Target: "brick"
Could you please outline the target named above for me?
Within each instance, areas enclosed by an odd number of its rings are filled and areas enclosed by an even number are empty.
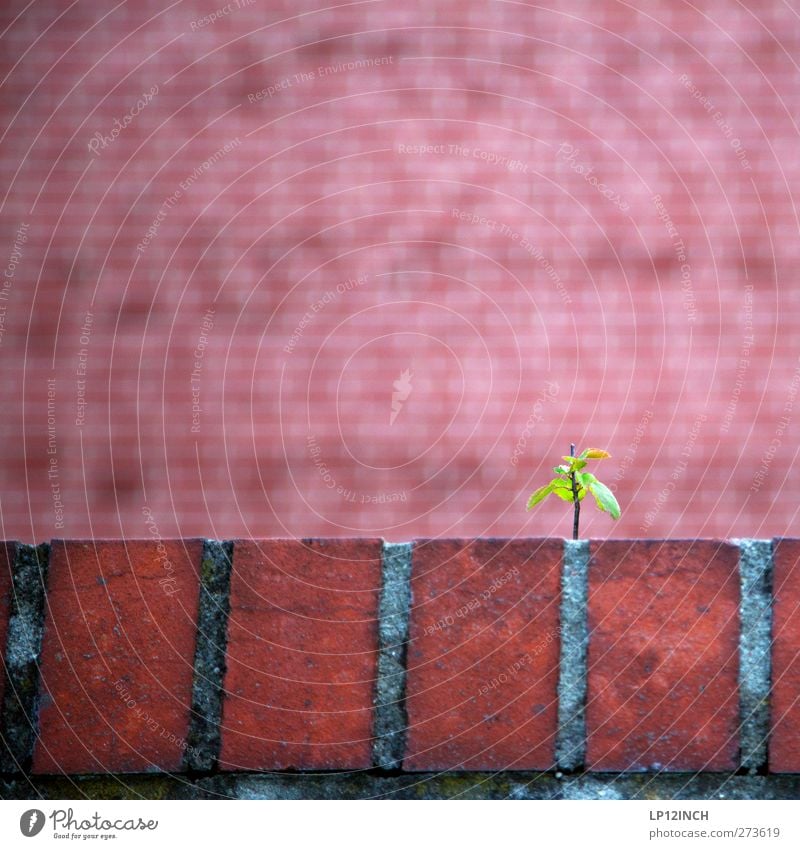
[[[41,669],[40,727],[33,758],[33,773],[79,773],[173,771],[181,768],[189,724],[202,548],[201,540],[149,541],[59,541],[52,543]]]
[[[0,710],[2,706],[5,692],[5,660],[8,626],[11,613],[12,583],[12,572],[17,546],[17,542],[0,542]]]
[[[418,540],[414,546],[412,570],[412,602],[407,663],[407,749],[403,767],[408,770],[545,769],[554,764],[557,721],[557,693],[560,644],[559,633],[560,570],[563,547],[561,539]]]
[[[589,570],[587,733],[587,765],[594,771],[662,770],[671,771],[718,771],[735,769],[738,755],[738,664],[739,604],[738,551],[735,546],[710,540],[640,541],[618,540],[592,543]]]
[[[373,712],[378,642],[377,616],[381,578],[381,540],[375,539],[236,541],[234,547],[220,765],[224,770],[315,769],[367,768],[371,765]]]
[[[779,539],[774,541],[772,676],[772,693],[770,706],[771,720],[771,731],[768,749],[769,769],[773,772],[800,772],[800,539]]]

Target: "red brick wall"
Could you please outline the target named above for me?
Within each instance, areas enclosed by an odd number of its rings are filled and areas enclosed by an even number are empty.
[[[199,751],[222,771],[361,770],[388,766],[380,738],[395,737],[397,767],[406,772],[538,770],[552,772],[563,767],[601,773],[730,773],[749,767],[765,773],[800,773],[798,675],[800,540],[782,539],[767,545],[760,563],[746,564],[747,541],[738,544],[711,540],[611,540],[582,545],[550,539],[419,539],[390,565],[390,552],[377,539],[237,540],[227,561],[213,560],[211,541],[54,541],[50,547],[46,597],[23,612],[18,599],[12,613],[22,617],[1,647],[14,684],[0,707],[0,758],[7,740],[16,754],[9,771],[35,774],[186,771]],[[20,656],[36,658],[31,679],[24,679],[16,668]],[[36,728],[28,749],[15,743],[21,728]],[[752,581],[754,575],[774,576],[773,591]],[[205,738],[198,731],[203,716],[214,732]],[[394,667],[381,662],[401,647]],[[28,636],[32,629],[42,633],[41,648]],[[10,613],[0,606],[0,633]],[[214,600],[208,590],[215,581],[221,592]]]
[[[499,2],[364,2],[318,11],[319,4],[258,0],[204,22],[223,2],[35,3],[10,0],[2,5],[2,267],[0,342],[6,401],[0,426],[3,533],[31,541],[57,536],[254,535],[566,535],[570,520],[560,502],[526,515],[523,499],[572,441],[609,448],[605,471],[624,508],[619,524],[585,510],[584,534],[596,536],[767,536],[788,533],[798,506],[791,480],[799,385],[795,283],[800,255],[796,211],[799,29],[794,11],[778,0],[745,6],[725,0],[684,3],[561,2],[548,7]]]

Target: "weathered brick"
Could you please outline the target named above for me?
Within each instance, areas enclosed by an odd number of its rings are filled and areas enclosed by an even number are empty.
[[[224,769],[361,768],[371,766],[371,744],[378,638],[377,616],[381,577],[381,540],[375,539],[236,541],[234,548],[220,766]]]
[[[202,546],[201,540],[158,541],[121,542],[54,541],[51,552],[48,597],[42,653],[42,674],[39,736],[34,750],[33,771],[37,773],[139,772],[180,769],[189,722]]]
[[[11,611],[12,570],[17,546],[16,542],[0,542],[0,710],[2,707],[5,690],[5,656],[9,619]]]
[[[418,540],[413,555],[407,703],[408,719],[407,752],[403,767],[410,770],[449,769],[544,769],[554,765],[559,653],[560,568],[563,548],[562,540],[516,539],[460,540]]]
[[[771,720],[771,734],[768,748],[769,767],[772,772],[800,772],[800,539],[779,539],[774,542],[772,675]]]
[[[616,540],[592,543],[589,571],[587,733],[587,764],[595,771],[654,770],[682,771],[735,769],[738,755],[738,650],[739,606],[738,551],[733,545],[710,540],[642,541]]]

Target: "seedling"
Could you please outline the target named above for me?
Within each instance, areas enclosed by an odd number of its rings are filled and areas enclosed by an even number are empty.
[[[573,539],[578,539],[580,508],[580,503],[589,491],[593,495],[599,509],[610,514],[614,520],[619,518],[621,513],[619,505],[613,493],[591,473],[582,471],[590,460],[600,460],[612,456],[607,452],[600,449],[590,448],[575,457],[575,445],[571,444],[571,455],[561,457],[565,462],[552,469],[558,475],[546,485],[535,491],[530,497],[527,504],[528,511],[552,493],[566,501],[574,504],[573,531]]]

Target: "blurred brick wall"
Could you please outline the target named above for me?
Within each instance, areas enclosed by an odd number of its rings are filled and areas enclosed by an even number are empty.
[[[360,2],[326,10],[306,2],[35,2],[12,1],[2,7],[2,280],[0,322],[5,403],[1,421],[2,530],[4,537],[378,534],[394,540],[421,535],[567,535],[571,524],[562,502],[526,514],[523,501],[572,441],[610,449],[601,477],[614,484],[624,512],[618,523],[587,509],[582,533],[595,536],[771,536],[789,532],[798,507],[795,461],[800,403],[797,211],[799,16],[784,2],[567,2],[548,8],[511,2]]]

